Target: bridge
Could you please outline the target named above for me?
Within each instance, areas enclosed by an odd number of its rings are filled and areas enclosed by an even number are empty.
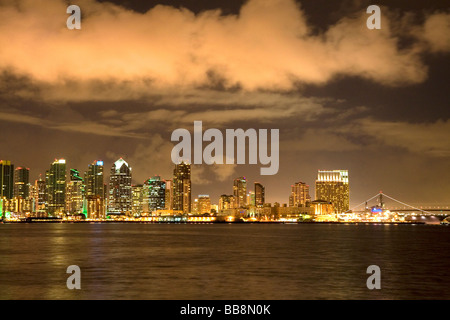
[[[450,205],[445,205],[423,206],[417,207],[406,203],[396,199],[380,191],[380,192],[372,197],[361,203],[346,212],[360,213],[364,213],[369,211],[376,212],[386,211],[388,210],[392,212],[403,213],[411,215],[430,216],[434,216],[445,217],[450,216]],[[369,205],[370,202],[376,200],[376,205]],[[389,207],[386,203],[386,199],[390,202]]]

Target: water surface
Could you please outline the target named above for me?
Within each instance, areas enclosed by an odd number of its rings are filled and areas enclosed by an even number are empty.
[[[449,257],[450,227],[421,225],[252,224],[245,225],[227,224],[42,224],[30,224],[0,224],[0,299],[191,299],[196,300],[213,299],[230,300],[264,299],[285,300],[312,299],[450,299]],[[81,269],[81,290],[69,290],[66,286],[67,275],[66,270],[69,265],[78,265]],[[369,265],[378,265],[381,269],[381,290],[369,290],[366,286],[367,275],[366,270]]]

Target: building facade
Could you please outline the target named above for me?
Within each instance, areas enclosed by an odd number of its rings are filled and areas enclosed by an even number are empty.
[[[145,181],[144,188],[148,188],[148,212],[152,212],[165,209],[166,189],[166,182],[159,176],[155,176]]]
[[[292,185],[291,186],[291,194],[289,198],[289,206],[292,207],[304,207],[311,203],[311,199],[309,189],[309,185],[303,182],[297,182]]]
[[[66,160],[62,159],[56,160],[51,164],[50,169],[46,171],[46,210],[50,216],[57,216],[65,213],[66,187]]]
[[[264,205],[265,201],[265,188],[261,183],[257,182],[256,181],[254,185],[255,191],[255,205],[259,207],[261,207]]]
[[[89,163],[88,169],[85,173],[85,179],[84,177],[85,185],[85,211],[88,218],[104,218],[106,213],[106,189],[104,179],[104,162],[100,160],[97,160],[90,164]]]
[[[76,214],[80,214],[83,212],[84,198],[84,183],[83,179],[80,175],[79,171],[75,169],[70,169],[70,178],[66,186],[66,212],[72,215]]]
[[[131,184],[132,180],[132,169],[125,160],[121,158],[113,164],[111,169],[109,187],[109,191],[108,214],[131,214],[132,208],[132,188]]]
[[[181,211],[184,213],[190,213],[192,209],[191,204],[191,165],[185,162],[181,162],[175,166],[174,170],[173,185],[173,210]]]
[[[242,208],[246,206],[247,204],[247,182],[245,177],[239,177],[234,180],[233,188],[234,204],[234,208]]]
[[[347,170],[319,170],[318,175],[316,182],[315,189],[315,194],[316,200],[323,200],[332,203],[336,212],[334,213],[341,213],[345,212],[349,210],[349,175]]]
[[[14,165],[10,162],[12,161],[1,160],[0,163],[0,186],[1,184],[0,197],[2,198],[11,199],[13,198],[14,190]]]

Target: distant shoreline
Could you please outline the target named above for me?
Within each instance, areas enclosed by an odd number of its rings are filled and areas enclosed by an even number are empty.
[[[235,222],[225,221],[196,222],[190,221],[82,221],[72,221],[52,219],[50,220],[32,220],[10,221],[0,221],[0,224],[32,224],[36,223],[43,224],[48,223],[55,224],[53,223],[74,224],[195,224],[236,224],[240,225],[253,224],[308,224],[323,225],[327,224],[346,225],[441,225],[439,224],[428,224],[424,222],[331,222],[333,221],[325,222],[316,222],[312,221],[304,222],[270,221],[252,221],[248,222],[240,221],[233,221]]]

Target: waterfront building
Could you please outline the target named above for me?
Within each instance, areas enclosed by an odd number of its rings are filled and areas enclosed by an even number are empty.
[[[46,210],[50,216],[55,216],[62,215],[65,211],[66,189],[66,159],[56,159],[51,165],[50,169],[46,171]]]
[[[106,186],[104,180],[104,162],[100,160],[97,160],[92,163],[88,165],[88,169],[85,173],[85,210],[84,210],[88,218],[104,218],[106,213]]]
[[[254,208],[256,201],[255,196],[255,192],[250,190],[249,192],[248,190],[247,198],[246,202],[248,206],[253,206]]]
[[[0,181],[1,187],[0,194],[0,198],[12,199],[13,198],[14,190],[14,165],[9,161],[4,160],[0,160]]]
[[[43,180],[42,175],[39,175],[39,179],[35,181],[35,185],[34,190],[35,190],[34,201],[34,205],[37,218],[38,217],[43,217],[47,216],[46,211],[46,183],[44,179]]]
[[[304,207],[308,205],[311,201],[311,199],[309,191],[309,185],[303,182],[297,182],[292,185],[291,186],[291,194],[289,198],[289,207]]]
[[[341,213],[345,212],[349,210],[349,176],[347,170],[319,170],[317,180],[316,179],[315,196],[316,200],[324,200],[333,204],[336,213]]]
[[[146,181],[143,187],[149,191],[145,193],[147,197],[148,194],[148,212],[152,212],[157,210],[161,210],[165,209],[166,187],[166,182],[159,176],[154,176]]]
[[[14,197],[23,198],[21,199],[26,199],[29,197],[30,193],[29,172],[29,168],[21,167],[17,167],[14,172]]]
[[[144,205],[143,196],[144,195],[143,190],[144,186],[141,184],[137,184],[139,185],[133,185],[132,188],[132,215],[138,217],[142,215],[143,213],[143,203]]]
[[[165,209],[168,210],[173,210],[173,181],[171,180],[166,180],[165,199]]]
[[[66,179],[66,159],[55,159],[55,161],[51,164],[50,169],[46,171],[46,181],[45,185],[46,189],[45,195],[46,203],[46,210],[50,216],[56,216],[65,213]]]
[[[191,207],[191,165],[185,162],[181,162],[175,166],[174,170],[173,185],[173,210],[180,211],[184,213],[190,213],[192,208]]]
[[[254,183],[255,195],[255,204],[257,207],[261,207],[264,205],[265,201],[265,188],[261,183],[257,182]]]
[[[247,185],[246,178],[244,177],[240,177],[235,179],[234,180],[233,188],[234,204],[234,208],[242,208],[246,206],[247,204]]]
[[[219,199],[219,207],[218,205],[219,212],[221,212],[225,210],[233,209],[234,207],[234,196],[232,195],[221,195]]]
[[[332,203],[324,200],[314,200],[316,201],[312,201],[312,206],[314,209],[314,213],[316,216],[321,215],[331,215],[335,212],[334,207]]]
[[[112,165],[110,176],[109,189],[109,193],[108,214],[131,214],[132,208],[132,190],[131,186],[132,176],[132,169],[124,159],[122,157]]]
[[[79,171],[75,169],[70,169],[70,178],[66,186],[66,212],[71,215],[80,214],[83,212],[84,198],[84,183],[83,179],[80,175]]]
[[[211,213],[211,205],[210,196],[208,195],[200,195],[198,196],[197,213],[200,214]]]

